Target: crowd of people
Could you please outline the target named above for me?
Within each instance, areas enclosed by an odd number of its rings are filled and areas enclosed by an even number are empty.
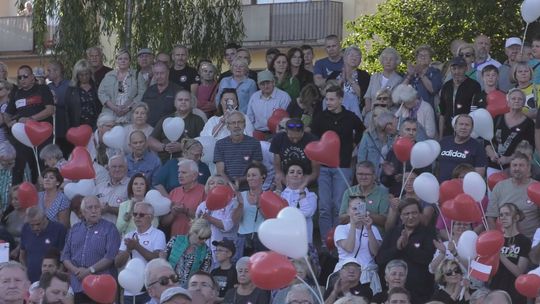
[[[224,57],[230,69],[220,74],[211,60],[200,59],[196,68],[188,65],[189,47],[176,44],[170,54],[141,48],[134,59],[126,49],[116,52],[114,68],[105,66],[101,47],[93,47],[73,66],[71,79],[67,79],[62,62],[49,61],[45,78],[36,76],[28,64],[17,68],[16,84],[10,80],[6,64],[0,64],[0,240],[10,245],[0,266],[0,303],[94,303],[82,283],[87,276],[110,274],[121,282],[118,274],[137,258],[145,265],[139,279],[145,287],[137,291],[120,288],[117,303],[246,303],[303,304],[318,303],[317,286],[323,287],[323,303],[528,303],[513,285],[517,277],[536,267],[540,261],[540,209],[528,198],[527,187],[540,177],[540,111],[540,36],[533,37],[531,46],[514,37],[506,39],[504,61],[490,57],[491,38],[479,34],[472,43],[457,39],[449,45],[453,58],[445,63],[433,62],[434,52],[428,45],[419,45],[403,73],[398,70],[402,56],[391,46],[380,53],[382,71],[371,74],[359,68],[363,55],[357,46],[342,47],[338,37],[330,34],[323,43],[328,56],[315,61],[313,47],[306,45],[284,51],[272,47],[266,53],[267,68],[257,72],[250,69],[250,50],[233,43],[226,46]],[[286,287],[272,291],[259,288],[250,277],[250,255],[267,249],[258,236],[258,227],[266,220],[260,206],[262,192],[273,191],[305,216],[309,249],[306,259],[292,260],[298,276]],[[437,206],[424,201],[415,193],[414,180],[423,172],[433,173],[440,183],[476,172],[486,179],[503,171],[508,175],[482,199],[487,225],[450,220],[442,215]],[[505,234],[497,270],[486,283],[470,276],[471,260],[464,260],[457,252],[459,237],[467,231],[479,232],[494,228]],[[93,128],[87,147],[95,174],[88,193],[77,192],[86,181],[69,180],[60,173],[72,160],[73,145],[66,132],[83,124]],[[412,168],[410,161],[402,162],[392,147],[398,136],[416,142],[432,139],[439,142],[441,150],[435,162],[423,168]],[[308,158],[304,148],[317,141],[329,130],[339,136],[339,165],[330,167]],[[12,136],[11,126],[32,121],[52,123],[54,133],[34,150]],[[472,110],[501,106],[501,100],[492,97],[498,92],[505,109],[493,118],[493,140],[475,138]],[[206,202],[207,195],[219,185],[232,188],[233,198],[217,211]],[[31,182],[39,189],[37,205],[29,206],[20,195],[22,182]],[[181,118],[184,127],[177,141],[167,134],[169,118]],[[115,126],[122,126],[126,137],[112,146],[104,139]],[[164,197],[171,200],[170,210],[162,213],[158,205]]]

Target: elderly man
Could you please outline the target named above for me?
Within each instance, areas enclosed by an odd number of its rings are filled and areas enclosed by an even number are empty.
[[[96,87],[100,87],[99,86],[104,77],[108,72],[112,70],[111,68],[104,65],[103,62],[104,57],[103,53],[102,48],[98,46],[94,46],[86,50],[87,59],[93,72],[93,78],[96,84]]]
[[[129,182],[129,178],[127,176],[127,162],[125,156],[121,155],[115,155],[109,159],[108,165],[109,179],[105,182],[97,184],[97,195],[103,207],[102,214],[103,212],[103,218],[113,223],[116,223],[117,216],[120,203],[126,201],[128,197],[127,192],[127,186]]]
[[[41,275],[42,267],[41,263],[45,255],[50,248],[55,248],[59,250],[63,249],[67,232],[66,228],[61,224],[57,222],[49,221],[46,216],[44,210],[37,206],[26,209],[26,222],[23,226],[21,234],[20,254],[19,257],[20,262],[27,267],[29,279],[33,282],[39,280]]]
[[[162,293],[159,304],[188,304],[192,303],[192,296],[190,292],[185,289],[181,287],[172,287],[167,289]],[[200,302],[196,302],[194,303],[198,303]]]
[[[148,48],[141,48],[137,53],[137,76],[143,78],[146,87],[148,87],[152,80],[153,76],[152,69],[152,65],[154,61],[154,55],[152,50]]]
[[[127,170],[128,168],[127,176],[130,177],[137,173],[143,173],[150,184],[152,183],[152,178],[161,166],[161,161],[155,152],[149,150],[146,136],[143,131],[135,130],[129,136],[129,146],[132,152],[126,155],[127,161]]]
[[[315,141],[316,137],[310,133],[304,133],[304,125],[301,119],[296,118],[288,119],[285,125],[285,132],[280,132],[273,137],[271,142],[270,149],[274,156],[273,161],[273,165],[275,172],[275,183],[278,189],[282,189],[283,185],[285,182],[285,174],[283,170],[288,161],[295,160],[301,162],[306,170],[304,177],[304,183],[301,187],[301,190],[311,183],[317,180],[319,174],[320,166],[317,162],[309,160],[304,151],[305,146],[309,143]]]
[[[158,61],[152,66],[153,80],[154,84],[150,85],[145,92],[142,98],[142,102],[148,103],[149,108],[147,122],[150,126],[155,126],[160,119],[164,116],[172,113],[175,111],[174,102],[176,92],[180,90],[179,86],[169,80],[169,68],[165,63]]]
[[[454,57],[450,63],[450,69],[452,78],[443,85],[440,95],[440,102],[439,106],[440,110],[439,125],[439,133],[441,137],[453,134],[452,123],[452,118],[460,114],[469,114],[472,103],[477,103],[481,93],[481,86],[474,80],[465,76],[465,72],[467,71],[467,64],[462,57]]]
[[[310,304],[314,304],[316,303],[311,290],[306,286],[303,284],[297,284],[292,286],[291,286],[286,296],[285,304],[286,303],[290,304],[295,303]]]
[[[29,120],[42,121],[52,123],[52,116],[54,112],[54,101],[53,96],[49,88],[45,85],[36,84],[32,69],[27,64],[19,67],[17,74],[19,88],[14,94],[8,103],[4,114],[7,126],[11,128],[17,121],[23,123]],[[18,184],[23,182],[24,169],[28,163],[32,173],[32,181],[36,182],[38,177],[37,174],[37,166],[32,149],[19,142],[17,139],[12,141],[17,152],[13,174],[13,184]],[[45,142],[38,147],[38,153],[46,145],[52,141],[52,135]]]
[[[234,288],[228,290],[224,298],[224,303],[245,303],[270,304],[270,291],[260,289],[255,286],[251,279],[249,272],[249,257],[242,257],[237,261],[236,266],[237,273],[238,279],[238,285]]]
[[[156,304],[160,302],[160,298],[164,292],[166,290],[172,287],[178,287],[179,279],[169,262],[161,258],[157,258],[152,260],[146,264],[144,277],[144,281],[146,289],[151,298],[151,300],[146,304]]]
[[[132,215],[137,230],[128,232],[120,245],[119,252],[115,259],[115,266],[119,268],[123,267],[129,259],[139,259],[145,263],[159,257],[159,252],[165,250],[166,246],[165,235],[162,231],[156,228],[152,227],[152,221],[154,217],[154,209],[151,204],[144,202],[139,202],[134,205]],[[124,303],[145,303],[150,300],[150,296],[145,292],[141,292],[134,294],[126,290],[124,292]]]
[[[70,83],[69,79],[64,79],[64,67],[61,62],[53,60],[47,66],[47,77],[50,82],[48,86],[54,94],[55,102],[55,110],[54,114],[55,118],[55,142],[61,149],[65,158],[67,158],[74,146],[66,140],[66,133],[68,128],[67,115],[65,101],[65,96]]]
[[[343,68],[343,57],[341,51],[341,47],[339,38],[335,35],[328,35],[325,39],[325,50],[328,56],[316,61],[313,72],[314,76],[314,81],[317,86],[321,88],[325,86],[328,76],[333,72],[338,71],[340,72]]]
[[[102,207],[98,198],[94,196],[87,196],[82,201],[81,206],[81,210],[84,220],[74,225],[69,232],[61,259],[65,267],[70,272],[70,284],[75,294],[75,303],[93,303],[83,291],[81,283],[85,277],[91,274],[114,274],[115,270],[113,264],[115,256],[117,255],[120,244],[120,235],[114,224],[103,219],[101,215]]]
[[[496,223],[499,216],[499,208],[506,203],[512,203],[516,205],[519,210],[523,212],[524,216],[523,220],[518,222],[519,231],[531,240],[536,228],[540,226],[540,209],[537,205],[530,202],[528,197],[527,190],[528,186],[535,181],[531,177],[531,161],[527,155],[519,152],[515,152],[510,163],[510,178],[497,183],[492,192],[486,213],[487,220],[489,225],[492,229],[496,229]]]
[[[267,135],[271,133],[268,127],[268,120],[276,109],[281,109],[286,110],[291,100],[290,96],[284,91],[278,89],[275,85],[274,75],[269,70],[265,70],[258,73],[257,79],[260,90],[254,93],[251,97],[248,104],[246,114],[253,125],[255,130]]]
[[[213,277],[209,273],[202,271],[198,271],[193,274],[190,278],[188,282],[188,290],[192,297],[194,302],[200,304],[209,304],[222,303],[218,297],[218,286]]]
[[[226,118],[227,128],[231,135],[217,141],[214,152],[214,162],[216,165],[217,174],[227,178],[230,182],[235,182],[239,185],[241,190],[247,189],[247,185],[241,185],[245,179],[244,174],[247,167],[252,161],[262,162],[263,158],[261,146],[257,140],[244,134],[245,124],[245,116],[240,112],[232,110]]]
[[[365,297],[368,301],[372,298],[373,294],[369,286],[369,283],[364,284],[360,284],[361,266],[355,258],[348,258],[341,262],[336,268],[339,269],[339,274],[336,280],[327,286],[327,289],[324,294],[325,304],[331,304],[340,298],[350,293],[351,295]]]
[[[195,216],[195,212],[199,204],[205,200],[205,193],[204,186],[198,183],[198,176],[199,174],[197,162],[187,159],[182,159],[178,165],[178,178],[181,186],[174,189],[170,192],[170,198],[172,202],[171,211],[170,213],[162,217],[161,224],[167,227],[170,227],[170,236],[183,235],[187,235],[190,228],[190,222]]]
[[[476,74],[476,79],[481,79],[481,73],[484,67],[489,65],[493,65],[498,68],[501,66],[501,63],[494,59],[490,55],[491,41],[489,37],[485,35],[481,34],[476,37],[474,41],[475,57],[475,61],[473,66],[476,70],[477,76]],[[481,86],[484,85],[480,81]]]
[[[439,172],[438,176],[439,182],[443,182],[452,178],[452,172],[457,165],[461,163],[469,163],[474,167],[476,172],[483,176],[485,173],[485,168],[487,163],[487,159],[485,150],[481,144],[471,136],[473,128],[473,118],[467,114],[460,114],[455,118],[454,127],[454,135],[445,136],[440,142],[441,150],[439,157],[438,155],[439,168]]]
[[[19,263],[14,261],[10,261],[8,262],[0,263],[0,303],[5,304],[24,304],[25,302],[24,298],[27,294],[30,283],[27,276],[25,267]]]
[[[505,92],[509,91],[514,85],[511,81],[510,75],[512,67],[517,63],[520,51],[523,44],[520,38],[516,37],[511,37],[505,40],[505,52],[507,59],[503,64],[498,67],[499,76],[498,87],[501,90]]]
[[[174,63],[172,68],[170,70],[169,76],[169,80],[174,83],[181,87],[182,89],[190,91],[194,95],[196,94],[198,86],[199,80],[199,75],[197,74],[197,70],[189,66],[188,67],[188,62],[189,52],[187,47],[182,45],[175,45],[172,51],[172,59]]]

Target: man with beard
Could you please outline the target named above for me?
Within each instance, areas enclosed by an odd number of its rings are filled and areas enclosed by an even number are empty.
[[[39,286],[37,292],[39,294],[41,301],[36,303],[45,304],[62,304],[73,303],[72,299],[69,293],[69,277],[66,273],[60,272],[51,272],[53,273],[45,272],[41,277],[39,282]]]
[[[535,181],[531,177],[531,162],[527,155],[519,152],[515,152],[510,163],[510,178],[497,183],[493,189],[486,213],[488,223],[491,229],[496,229],[496,224],[499,214],[499,208],[506,203],[513,203],[523,212],[524,216],[523,220],[518,223],[519,231],[529,238],[532,238],[536,228],[540,226],[540,210],[538,206],[530,202],[527,192],[527,187]]]
[[[25,267],[19,263],[14,261],[10,261],[8,262],[0,263],[0,304],[24,304],[24,297],[28,290],[30,283],[27,276]]]
[[[475,57],[475,61],[473,66],[476,70],[477,74],[476,79],[481,79],[481,73],[484,67],[489,65],[493,65],[498,68],[501,66],[501,63],[494,59],[490,56],[491,42],[490,38],[485,35],[481,34],[476,37],[474,41]],[[482,85],[482,82],[479,83]]]

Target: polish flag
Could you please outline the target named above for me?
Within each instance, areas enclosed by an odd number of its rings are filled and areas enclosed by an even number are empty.
[[[473,260],[470,265],[471,269],[470,276],[471,276],[481,281],[486,282],[490,279],[489,278],[491,272],[492,266],[484,264],[478,262]]]

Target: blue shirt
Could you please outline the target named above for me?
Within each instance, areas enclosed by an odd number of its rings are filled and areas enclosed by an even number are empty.
[[[61,258],[62,262],[69,260],[74,266],[87,268],[92,266],[102,259],[105,258],[113,261],[118,252],[121,240],[118,230],[114,224],[101,218],[95,225],[88,226],[85,221],[75,224],[71,229],[66,239],[66,243]],[[82,292],[82,284],[72,272],[70,275],[70,285],[74,292]],[[115,269],[112,264],[111,267],[98,273],[99,274],[114,274]]]
[[[159,157],[155,153],[150,151],[147,149],[144,154],[142,158],[138,160],[134,160],[133,153],[128,153],[126,156],[128,167],[128,174],[127,174],[130,178],[137,173],[142,172],[151,185],[152,179],[154,175],[161,166],[161,161]]]
[[[333,72],[337,71],[341,72],[343,68],[343,58],[339,58],[341,59],[337,62],[334,62],[330,61],[328,57],[326,57],[316,61],[316,62],[314,66],[314,75],[322,75],[322,77],[326,79]]]
[[[25,223],[23,226],[21,234],[21,250],[24,250],[26,254],[24,263],[25,262],[29,279],[32,282],[39,281],[41,274],[41,266],[43,258],[50,248],[55,248],[61,251],[64,247],[65,239],[67,231],[63,225],[57,222],[49,221],[45,229],[38,234],[34,233],[29,224]]]
[[[174,158],[175,159],[168,160],[156,173],[153,179],[152,187],[159,185],[163,186],[166,190],[168,192],[172,191],[175,188],[180,186],[178,178],[178,159]],[[207,181],[211,174],[209,168],[204,162],[200,161],[198,163],[199,174],[198,181],[199,184],[205,185]]]
[[[245,114],[247,110],[247,108],[250,98],[257,90],[257,86],[254,80],[246,77],[245,79],[239,82],[235,81],[231,75],[230,77],[223,78],[220,82],[218,91],[216,95],[216,105],[219,105],[220,100],[222,92],[226,88],[232,88],[236,89],[237,97],[238,95],[239,108],[238,110]]]
[[[432,85],[433,93],[429,92],[424,85],[420,77],[416,77],[411,81],[411,85],[416,89],[421,99],[427,102],[434,108],[434,98],[439,92],[442,87],[442,76],[441,72],[437,68],[429,67],[425,74],[427,78],[431,81]]]
[[[530,60],[529,60],[528,64],[532,69],[533,67],[533,75],[532,79],[534,84],[540,84],[540,60],[535,58],[534,58]]]

